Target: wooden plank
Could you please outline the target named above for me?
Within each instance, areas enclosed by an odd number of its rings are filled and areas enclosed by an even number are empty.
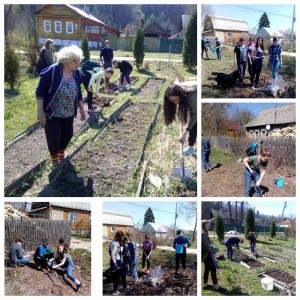
[[[140,197],[142,188],[143,186],[144,180],[144,176],[146,171],[147,161],[144,161],[142,169],[139,183],[138,188],[136,193],[136,197]]]

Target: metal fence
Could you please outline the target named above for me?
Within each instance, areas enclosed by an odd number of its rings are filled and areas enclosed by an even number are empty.
[[[25,242],[22,246],[26,251],[34,251],[38,245],[40,245],[46,237],[50,243],[50,247],[57,245],[59,239],[62,238],[64,239],[66,243],[70,244],[71,237],[72,231],[72,221],[48,220],[42,220],[20,219],[5,219],[5,251],[9,251],[11,245],[15,240],[22,237]]]
[[[263,147],[269,147],[271,155],[269,162],[269,164],[277,168],[281,166],[285,166],[291,168],[296,168],[296,142],[295,138],[291,137],[267,137],[263,139],[264,143]],[[258,142],[258,140],[246,138],[242,138],[236,139],[223,136],[213,136],[209,138],[211,146],[212,147],[223,150],[227,152],[236,156],[242,157],[246,157],[245,150],[251,145],[249,144]]]

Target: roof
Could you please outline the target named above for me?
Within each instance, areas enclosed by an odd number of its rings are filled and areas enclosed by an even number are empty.
[[[225,211],[223,211],[211,209],[212,215],[213,213],[214,219],[219,213],[220,215],[223,219],[230,219],[230,216],[229,212]],[[232,217],[232,219],[235,219],[235,215],[233,212]]]
[[[228,30],[245,32],[249,32],[249,27],[248,23],[244,20],[227,18],[221,16],[217,16],[209,15],[211,16],[207,16],[211,19],[214,30],[224,30],[228,31]]]
[[[91,203],[89,202],[49,202],[49,203],[52,207],[56,207],[67,208],[80,210],[87,211],[91,211]]]
[[[257,36],[268,37],[275,37],[282,38],[283,36],[282,32],[273,28],[269,28],[263,27],[259,29],[256,34]]]
[[[117,212],[107,211],[103,211],[102,217],[103,221],[102,219],[103,224],[117,225],[130,226],[134,227],[134,221],[132,217],[130,215]]]
[[[161,34],[167,35],[170,36],[170,35],[169,31],[168,31],[162,27],[159,23],[153,22],[155,23],[153,23],[148,26],[144,28],[144,33]]]
[[[257,117],[245,125],[246,128],[252,127],[269,125],[274,124],[280,124],[295,123],[296,121],[296,105],[297,104],[294,103],[290,104],[267,109],[263,110]]]
[[[169,229],[164,225],[157,224],[155,223],[148,222],[145,224],[144,225],[142,229],[142,232],[155,233],[170,233]]]

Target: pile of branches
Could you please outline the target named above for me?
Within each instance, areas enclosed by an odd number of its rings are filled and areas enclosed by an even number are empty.
[[[284,128],[281,130],[275,132],[274,130],[274,132],[270,132],[269,136],[278,137],[286,136],[291,137],[295,137],[296,135],[296,126],[292,126],[294,127],[288,127]]]
[[[152,295],[180,296],[197,296],[197,276],[196,272],[195,272],[190,269],[186,269],[186,273],[182,274],[181,273],[176,275],[176,277],[174,273],[165,273],[164,277],[159,281],[155,287],[145,285],[140,282],[133,285],[130,288],[124,295],[131,295],[135,296],[139,295],[143,295],[147,296]]]

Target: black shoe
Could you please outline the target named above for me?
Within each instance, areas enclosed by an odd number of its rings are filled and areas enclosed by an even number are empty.
[[[76,293],[77,292],[81,289],[81,288],[83,285],[83,283],[81,283],[77,285]]]

